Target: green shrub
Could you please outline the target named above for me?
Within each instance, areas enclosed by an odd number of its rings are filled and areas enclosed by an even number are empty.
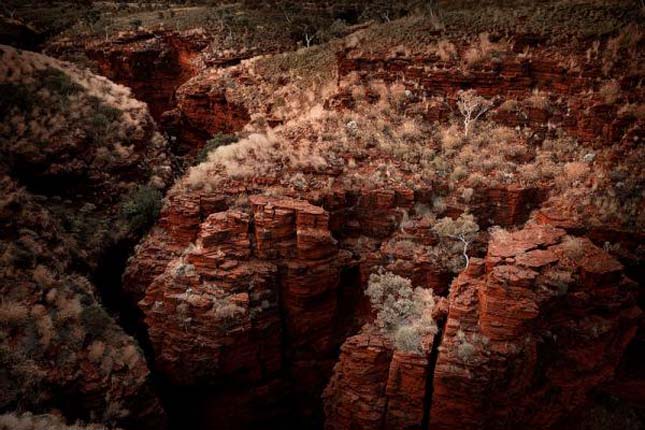
[[[96,112],[98,113],[94,113],[90,119],[89,123],[93,131],[99,133],[106,130],[105,129],[109,126],[110,122],[106,116],[101,113]]]
[[[205,145],[198,154],[195,160],[195,164],[199,164],[207,160],[209,153],[214,150],[221,146],[232,144],[238,140],[236,136],[222,133],[218,133],[211,138]]]
[[[146,185],[142,185],[128,195],[122,205],[122,215],[131,230],[136,231],[140,231],[148,229],[158,217],[161,207],[161,203],[162,195],[160,191],[152,187]]]
[[[91,100],[94,104],[94,112],[89,120],[90,134],[96,143],[101,144],[105,141],[109,127],[121,118],[122,111],[116,108],[106,105],[99,101]]]
[[[39,79],[44,88],[48,89],[51,92],[63,96],[67,96],[75,94],[79,92],[83,89],[80,85],[72,81],[72,80],[67,74],[60,70],[51,68],[47,68],[36,73],[36,78]]]

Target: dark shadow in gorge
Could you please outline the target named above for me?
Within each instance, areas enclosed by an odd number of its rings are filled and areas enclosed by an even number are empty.
[[[92,280],[100,296],[102,304],[115,319],[117,323],[128,335],[132,336],[141,348],[150,371],[150,378],[151,388],[160,399],[164,410],[168,411],[166,400],[168,396],[164,395],[169,389],[167,384],[163,377],[154,371],[154,353],[144,321],[144,315],[135,302],[122,290],[122,276],[125,271],[128,260],[132,254],[136,245],[144,234],[137,234],[116,242],[107,249],[100,258],[96,269],[92,275]],[[134,417],[132,421],[127,421],[121,425],[126,429],[164,428],[163,417],[156,423],[140,422]]]
[[[437,321],[438,331],[433,340],[432,349],[429,356],[428,361],[424,402],[424,411],[422,421],[422,429],[426,429],[429,428],[429,424],[431,417],[431,412],[434,383],[434,375],[444,330],[445,328],[447,318]]]
[[[222,377],[214,384],[184,386],[172,385],[159,375],[155,376],[155,385],[162,400],[169,418],[169,429],[174,430],[186,429],[205,430],[264,430],[269,428],[318,430],[323,428],[324,420],[321,396],[322,392],[340,352],[340,347],[347,337],[355,334],[360,325],[360,316],[356,309],[363,294],[360,282],[360,274],[357,266],[342,268],[338,290],[333,293],[337,295],[339,305],[336,312],[334,325],[335,347],[332,353],[320,358],[321,363],[313,363],[312,372],[319,372],[321,365],[327,369],[329,374],[323,375],[323,384],[310,385],[308,381],[299,380],[292,372],[291,363],[292,357],[291,353],[285,354],[285,361],[282,369],[279,373],[269,376],[259,383],[247,384],[242,383],[233,376],[228,378]],[[284,348],[288,349],[288,338],[283,341]],[[152,356],[148,363],[152,363]]]

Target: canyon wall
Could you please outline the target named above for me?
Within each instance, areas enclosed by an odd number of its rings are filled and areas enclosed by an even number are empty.
[[[37,413],[55,410],[70,422],[80,420],[148,428],[164,428],[165,414],[151,382],[150,370],[138,342],[120,325],[119,308],[108,308],[106,298],[119,296],[118,282],[112,285],[100,276],[100,268],[112,248],[139,240],[145,227],[154,217],[154,204],[170,181],[172,173],[166,140],[159,133],[145,105],[131,98],[129,90],[74,66],[42,55],[1,46],[0,86],[9,103],[2,103],[0,175],[3,193],[0,203],[0,271],[2,275],[0,314],[1,337],[0,407],[4,411],[27,410]]]

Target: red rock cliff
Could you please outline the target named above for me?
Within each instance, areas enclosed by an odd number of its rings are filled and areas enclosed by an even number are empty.
[[[634,303],[634,283],[624,276],[622,265],[584,238],[567,238],[563,230],[541,227],[528,227],[517,232],[493,237],[486,260],[476,262],[452,284],[448,318],[434,375],[434,385],[430,422],[431,429],[470,428],[515,428],[520,424],[526,428],[550,428],[569,412],[583,405],[592,389],[610,380],[625,348],[635,332],[641,311]]]

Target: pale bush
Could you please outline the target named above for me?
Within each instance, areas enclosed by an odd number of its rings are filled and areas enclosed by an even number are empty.
[[[55,335],[54,325],[51,317],[47,314],[44,314],[37,317],[36,321],[36,325],[40,336],[40,342],[43,347],[48,347]],[[46,309],[43,311],[46,312]],[[32,314],[33,316],[33,309]]]
[[[121,355],[123,361],[130,369],[134,368],[141,358],[140,354],[136,347],[132,343],[123,347]]]
[[[88,356],[89,360],[95,363],[99,363],[102,358],[106,348],[105,343],[101,341],[95,340],[88,348]]]
[[[57,302],[58,311],[57,318],[62,321],[71,320],[77,320],[83,310],[78,295],[71,298],[59,297],[59,300]]]
[[[456,150],[458,148],[464,143],[464,139],[463,135],[459,130],[457,125],[453,124],[448,127],[442,127],[439,131],[439,138],[441,142],[443,151],[449,154]]]
[[[459,91],[457,102],[457,106],[463,118],[464,132],[464,136],[468,136],[471,126],[484,114],[489,110],[492,105],[490,101],[480,96],[478,96],[474,90],[469,90],[465,91]]]
[[[580,162],[569,162],[564,165],[564,172],[568,180],[572,182],[582,180],[590,173],[590,168],[588,163]]]
[[[568,236],[562,243],[561,247],[567,257],[573,260],[579,260],[584,254],[584,247],[582,239]]]
[[[619,83],[615,80],[611,80],[602,85],[598,91],[598,95],[608,104],[614,104],[618,99],[621,93],[621,89]]]
[[[474,345],[472,343],[468,342],[463,331],[459,330],[457,334],[458,343],[457,346],[457,354],[460,359],[464,362],[468,363],[476,350]]]
[[[410,280],[385,271],[381,268],[376,272],[371,274],[366,294],[369,298],[373,308],[377,313],[374,325],[394,342],[396,347],[405,351],[420,353],[424,351],[423,339],[429,336],[434,336],[438,330],[437,326],[432,317],[432,311],[435,305],[435,300],[431,290],[412,287]]]
[[[542,110],[547,110],[549,107],[549,101],[546,93],[536,88],[532,92],[531,96],[526,99],[526,100],[531,107]]]
[[[461,198],[462,198],[464,202],[469,203],[471,200],[474,193],[474,189],[472,188],[464,188],[462,191]]]
[[[485,32],[479,34],[477,42],[470,47],[463,55],[464,60],[467,67],[478,65],[490,59],[494,55],[506,49],[506,45],[501,43],[492,43],[489,39],[489,34]]]
[[[454,44],[447,40],[440,40],[437,44],[436,51],[437,55],[441,58],[441,60],[446,62],[456,58],[458,55],[457,50]]]
[[[483,63],[487,58],[486,54],[476,47],[471,47],[465,51],[463,56],[465,63],[469,66],[474,66]]]
[[[479,231],[479,227],[475,220],[474,215],[463,213],[455,220],[449,217],[442,218],[432,227],[436,234],[444,241],[459,241],[463,247],[461,251],[466,263],[465,268],[469,266],[468,248],[470,244],[476,237]],[[454,248],[447,245],[446,249],[454,252]]]
[[[459,328],[456,334],[457,355],[462,362],[467,364],[472,362],[475,358],[475,354],[479,351],[484,353],[484,355],[488,355],[487,346],[489,342],[488,338],[477,333],[472,333],[468,335]]]

